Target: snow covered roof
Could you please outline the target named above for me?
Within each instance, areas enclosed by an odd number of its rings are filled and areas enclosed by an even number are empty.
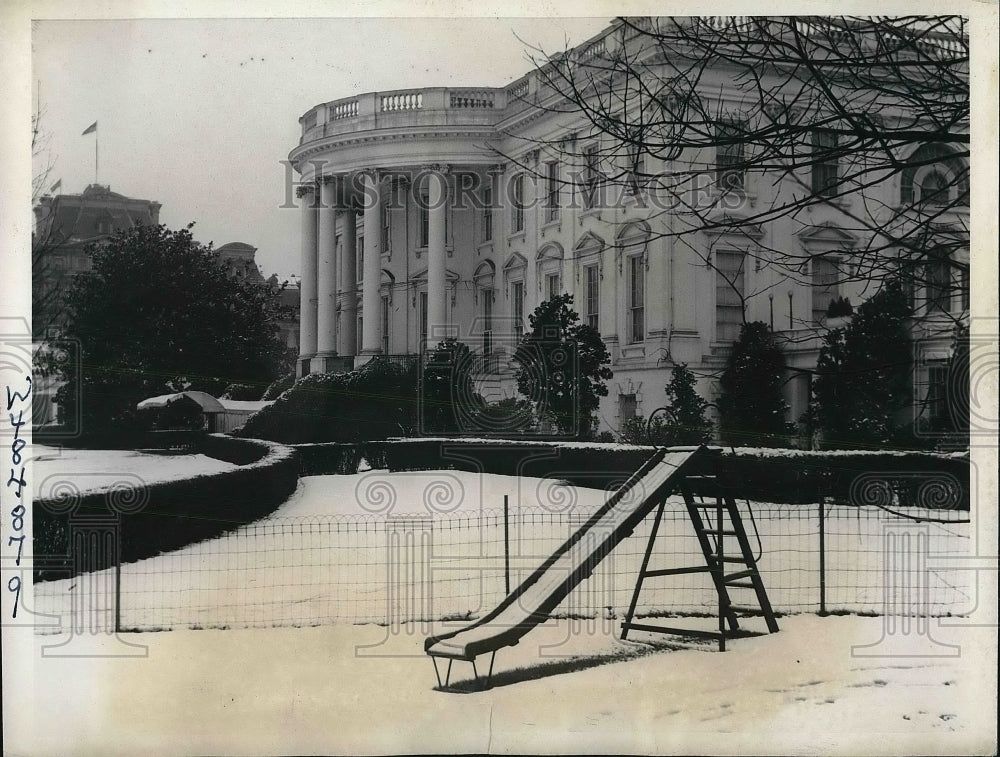
[[[137,404],[138,410],[162,408],[175,401],[185,396],[199,404],[205,413],[223,413],[226,409],[219,400],[204,392],[198,391],[185,391],[176,393],[161,395],[145,399]]]
[[[217,401],[222,405],[225,410],[238,411],[248,411],[255,412],[272,405],[274,401],[240,401],[221,398]]]

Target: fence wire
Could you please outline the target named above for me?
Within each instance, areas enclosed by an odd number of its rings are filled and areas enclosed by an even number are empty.
[[[585,522],[589,512],[512,507],[506,524],[502,509],[408,517],[332,516],[263,519],[215,539],[146,560],[120,566],[120,626],[124,630],[298,626],[344,623],[385,624],[480,617],[505,597],[507,583],[514,588]],[[942,511],[907,511],[911,518],[900,518],[872,506],[753,504],[752,515],[743,503],[740,508],[771,604],[779,614],[816,611],[921,615],[961,615],[972,611],[975,603],[968,572],[935,568],[934,556],[968,553],[970,524],[918,522],[912,518],[941,517]],[[623,617],[631,599],[654,519],[649,516],[599,564],[593,573],[565,599],[554,614],[573,617],[613,619]],[[646,579],[636,608],[639,616],[714,613],[718,602],[709,574],[696,573]],[[683,502],[673,497],[665,508],[648,569],[704,566],[704,558]],[[88,577],[38,583],[34,591],[35,612],[65,614],[73,608],[73,594]],[[94,612],[107,614],[116,597],[105,590],[90,597]],[[735,605],[753,605],[753,591],[735,588],[730,591]],[[725,545],[727,554],[737,551],[735,540]],[[108,577],[95,574],[88,578],[108,584]]]

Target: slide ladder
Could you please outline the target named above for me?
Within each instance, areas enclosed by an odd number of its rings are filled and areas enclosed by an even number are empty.
[[[776,633],[779,629],[756,563],[740,513],[728,487],[717,475],[698,475],[681,478],[679,488],[704,557],[704,565],[649,570],[649,563],[665,506],[665,500],[659,504],[628,611],[622,625],[621,639],[626,639],[630,630],[717,639],[720,651],[724,651],[727,637],[740,631],[737,612],[759,612],[765,620],[769,633]],[[633,620],[644,580],[648,578],[697,573],[710,572],[718,597],[718,631],[711,631],[638,623]],[[757,607],[737,607],[729,595],[732,589],[753,591]],[[737,550],[727,551],[727,540],[735,540]]]

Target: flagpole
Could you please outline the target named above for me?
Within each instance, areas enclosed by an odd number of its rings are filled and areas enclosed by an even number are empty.
[[[95,129],[95,184],[99,184],[99,129]]]

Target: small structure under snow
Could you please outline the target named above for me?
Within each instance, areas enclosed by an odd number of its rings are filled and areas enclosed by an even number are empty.
[[[198,391],[183,391],[149,398],[137,403],[137,409],[161,411],[178,403],[194,403],[199,407],[204,418],[203,428],[210,432],[219,433],[228,432],[244,424],[249,416],[261,409],[270,405],[273,401],[240,401],[216,398],[204,392]]]

